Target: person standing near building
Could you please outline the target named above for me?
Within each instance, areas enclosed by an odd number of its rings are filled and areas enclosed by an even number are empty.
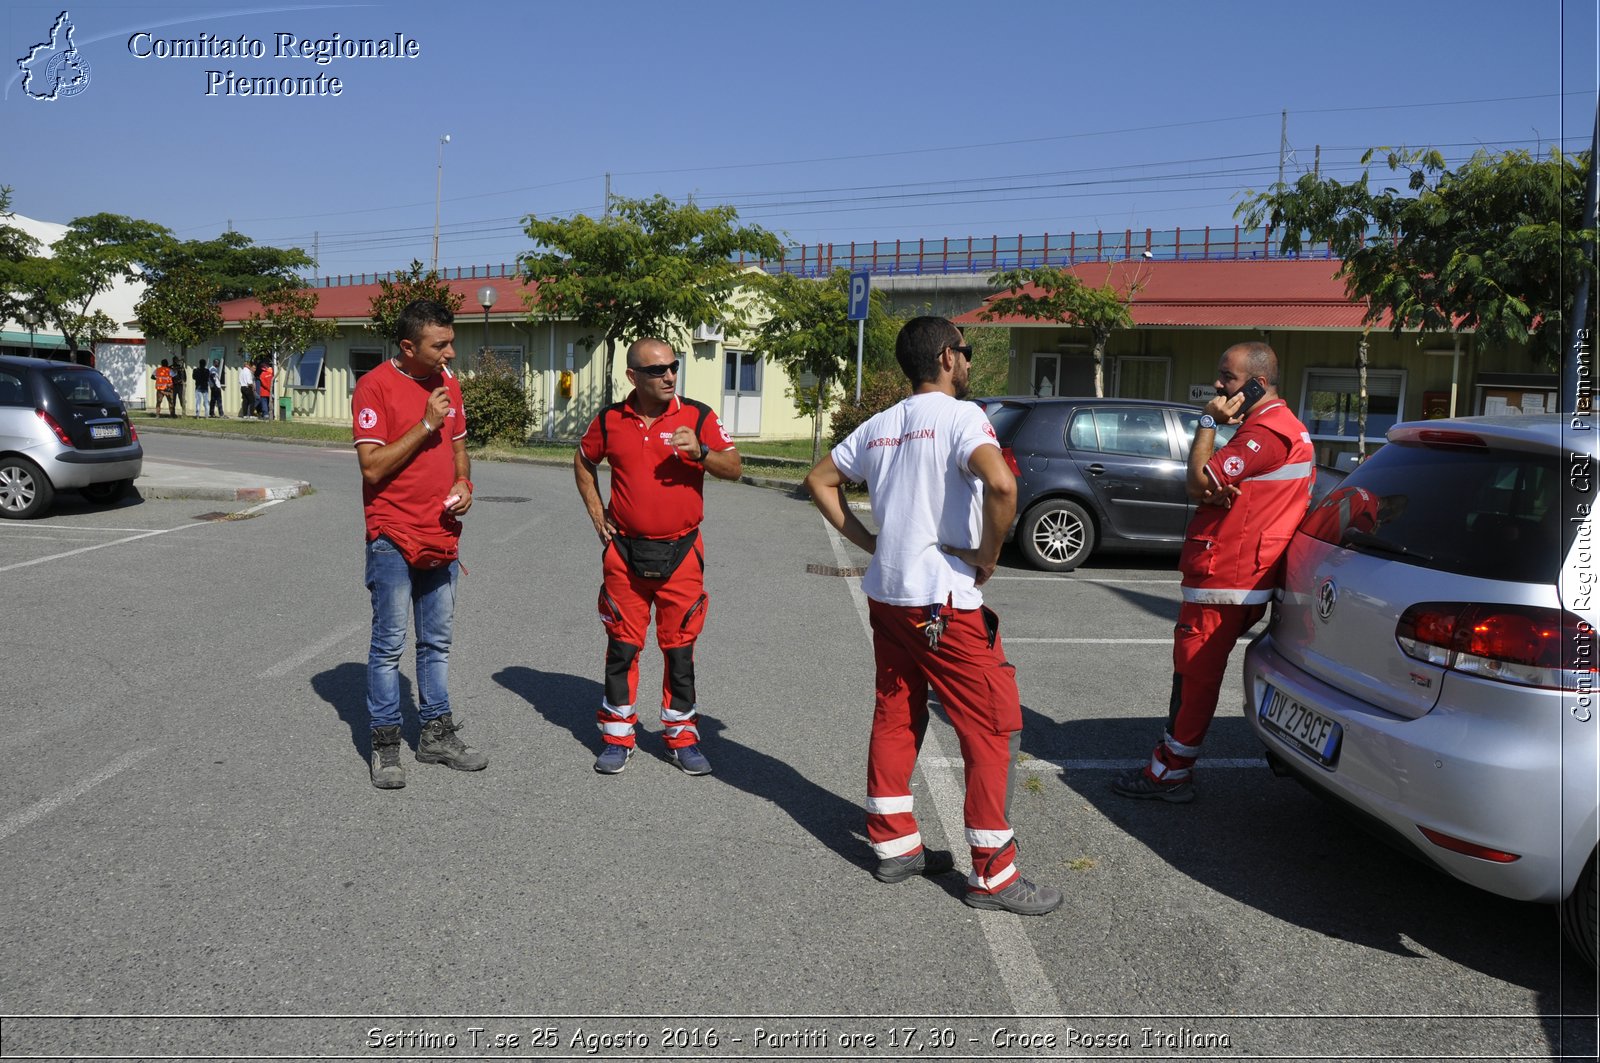
[[[208,417],[223,417],[223,389],[225,384],[224,373],[224,358],[216,358],[212,367],[209,383],[209,400]]]
[[[173,416],[177,416],[176,409],[186,408],[186,392],[188,381],[188,374],[181,359],[175,359],[171,366],[173,383],[172,393],[175,404]]]
[[[245,357],[238,372],[238,384],[240,392],[240,407],[239,416],[241,420],[255,416],[257,412],[254,384],[254,378],[248,357]]]
[[[256,377],[258,396],[258,408],[259,416],[266,421],[274,418],[273,403],[273,383],[276,376],[276,372],[270,360],[263,359],[257,368]]]
[[[1282,579],[1281,557],[1308,507],[1315,473],[1315,456],[1308,431],[1276,391],[1278,364],[1275,352],[1264,342],[1245,342],[1226,349],[1219,362],[1215,396],[1204,409],[1188,460],[1187,493],[1200,503],[1190,521],[1179,560],[1183,596],[1174,637],[1174,671],[1167,728],[1147,763],[1113,779],[1112,790],[1123,797],[1185,803],[1194,798],[1193,768],[1216,710],[1227,662],[1236,641],[1263,617]],[[1220,424],[1241,424],[1222,449],[1215,449],[1215,429]]]
[[[162,359],[153,375],[156,391],[156,417],[160,417],[163,403],[167,404],[172,416],[177,417],[172,407],[174,381],[171,368],[167,359]]]
[[[367,681],[367,706],[371,727],[370,775],[374,786],[384,789],[403,787],[399,667],[409,621],[414,617],[416,632],[416,690],[422,728],[415,759],[469,772],[485,769],[489,758],[461,741],[448,696],[447,679],[460,565],[457,559],[434,565],[412,564],[401,550],[431,543],[453,551],[461,527],[459,518],[472,507],[473,489],[466,445],[466,415],[441,370],[454,339],[453,312],[436,302],[415,299],[402,310],[396,327],[400,355],[361,377],[353,397],[354,439],[362,474],[366,540],[365,582],[371,594],[373,614]]]
[[[690,776],[711,773],[711,764],[699,745],[694,648],[706,620],[709,602],[704,588],[703,489],[705,472],[729,481],[741,476],[742,459],[714,412],[703,404],[675,394],[680,361],[669,344],[649,337],[628,348],[626,374],[635,387],[623,400],[603,409],[589,425],[573,458],[577,489],[602,545],[603,576],[598,608],[606,636],[604,697],[597,716],[604,743],[594,766],[602,774],[622,773],[635,749],[638,664],[654,608],[657,643],[665,658],[661,713],[665,743],[673,763]],[[601,461],[610,461],[610,502],[601,501],[596,468]]]
[[[867,599],[877,673],[875,706],[868,754],[867,833],[878,862],[874,876],[888,883],[945,873],[954,867],[950,852],[925,849],[913,810],[911,777],[929,719],[928,692],[931,685],[957,733],[965,768],[965,833],[973,867],[962,899],[971,907],[1040,916],[1062,903],[1061,891],[1023,879],[1016,863],[1016,840],[1007,816],[1013,759],[1020,746],[1021,705],[1014,669],[1005,658],[996,613],[984,606],[980,587],[991,577],[1016,508],[1017,486],[984,413],[967,397],[972,349],[949,320],[925,315],[906,323],[896,340],[896,358],[912,386],[913,395],[864,422],[808,473],[805,483],[827,523],[872,557],[861,587]],[[849,482],[866,482],[879,532],[871,533],[846,503],[843,488]]]
[[[206,359],[201,359],[194,370],[192,376],[195,391],[193,412],[192,417],[197,418],[201,417],[207,406],[210,387],[210,372]]]

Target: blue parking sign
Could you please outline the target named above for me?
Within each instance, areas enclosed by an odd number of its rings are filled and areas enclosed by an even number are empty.
[[[868,272],[864,270],[850,273],[848,321],[864,321],[868,315],[870,281]]]

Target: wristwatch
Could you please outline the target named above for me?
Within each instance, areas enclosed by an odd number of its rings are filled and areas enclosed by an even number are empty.
[[[1200,417],[1198,424],[1198,428],[1215,430],[1217,423],[1214,417],[1208,414],[1205,414]]]
[[[700,463],[704,463],[710,451],[708,446],[702,442],[700,450],[699,459]]]

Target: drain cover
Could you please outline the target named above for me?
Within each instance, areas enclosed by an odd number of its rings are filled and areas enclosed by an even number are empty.
[[[210,512],[198,515],[193,518],[198,521],[215,522],[234,521],[254,518],[257,514],[253,513],[239,512],[232,513],[224,512]]]
[[[531,497],[515,496],[474,495],[474,502],[509,503],[513,504],[520,503],[527,503],[531,501]]]

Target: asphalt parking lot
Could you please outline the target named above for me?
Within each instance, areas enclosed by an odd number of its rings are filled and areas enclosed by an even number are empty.
[[[1068,894],[1059,913],[1036,920],[966,909],[959,875],[886,887],[869,877],[861,808],[872,671],[857,578],[829,573],[864,564],[800,499],[738,484],[707,487],[710,618],[697,654],[711,776],[689,779],[667,763],[648,713],[639,757],[617,778],[592,773],[602,640],[594,614],[598,552],[567,468],[479,463],[450,681],[453,706],[491,766],[473,775],[412,763],[404,791],[374,791],[361,756],[367,607],[360,581],[359,479],[350,453],[146,433],[152,457],[306,481],[312,490],[292,500],[147,499],[102,511],[70,502],[42,522],[0,522],[0,566],[9,602],[0,679],[10,696],[10,741],[0,747],[0,1054],[19,1057],[625,1058],[1574,1057],[1594,1053],[1595,978],[1564,955],[1554,912],[1481,894],[1389,851],[1295,785],[1270,776],[1237,708],[1223,708],[1205,750],[1198,801],[1183,807],[1122,801],[1108,791],[1110,773],[1145,757],[1164,720],[1179,586],[1169,558],[1101,558],[1064,577],[1032,572],[1010,556],[987,590],[1023,692],[1025,728],[1014,814],[1024,872]],[[960,764],[952,731],[935,723],[915,786],[924,834],[965,862],[960,840]],[[660,685],[659,655],[645,652],[640,700]]]

